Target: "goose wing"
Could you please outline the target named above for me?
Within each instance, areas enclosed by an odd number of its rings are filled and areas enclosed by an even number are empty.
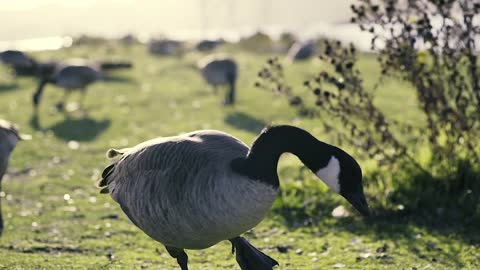
[[[56,76],[56,82],[59,86],[67,88],[82,88],[100,79],[100,73],[93,68],[89,66],[83,66],[67,65],[59,70]]]
[[[206,173],[215,174],[233,159],[246,156],[249,148],[243,142],[223,132],[206,130],[204,131],[197,131],[174,137],[159,138],[145,142],[134,147],[120,150],[111,149],[107,153],[108,157],[122,156],[121,158],[104,169],[99,185],[102,189],[101,193],[112,193],[111,188],[118,184],[128,185],[162,181],[168,182],[178,188],[190,181],[196,181],[198,173]]]

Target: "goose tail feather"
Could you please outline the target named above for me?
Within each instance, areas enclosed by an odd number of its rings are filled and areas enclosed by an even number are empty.
[[[109,185],[112,180],[108,177],[113,173],[115,167],[115,163],[113,163],[105,168],[102,173],[102,177],[100,181],[99,181],[97,185],[99,188],[103,188],[100,191],[101,194],[109,193]]]
[[[113,181],[111,176],[113,173],[115,169],[115,167],[118,161],[116,161],[105,168],[102,173],[101,177],[102,177],[97,186],[101,188],[100,193],[108,193],[110,192],[109,188],[109,184]],[[119,156],[123,156],[129,149],[130,148],[126,148],[122,149],[109,149],[106,154],[106,155],[108,159],[112,159]]]
[[[125,153],[120,150],[115,149],[111,148],[113,149],[109,149],[106,153],[106,155],[108,159],[112,159],[120,155],[122,155]]]

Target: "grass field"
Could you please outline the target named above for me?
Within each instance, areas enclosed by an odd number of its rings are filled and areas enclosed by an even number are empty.
[[[256,75],[268,56],[243,51],[233,47],[224,49],[238,60],[241,74],[238,86],[238,104],[231,109],[220,106],[223,96],[215,96],[191,65],[203,55],[193,53],[180,57],[151,57],[144,47],[99,46],[95,47],[81,46],[57,51],[36,53],[39,59],[84,57],[92,59],[114,57],[134,61],[134,69],[115,73],[115,77],[92,86],[86,97],[86,112],[54,113],[53,106],[63,95],[56,87],[47,86],[38,113],[33,112],[31,97],[37,82],[30,78],[15,79],[2,73],[0,80],[0,117],[19,124],[22,132],[32,134],[33,140],[19,144],[12,157],[8,173],[3,182],[2,203],[6,225],[0,244],[0,269],[177,269],[177,265],[160,244],[152,240],[131,224],[109,196],[100,195],[95,185],[103,168],[109,164],[105,157],[107,148],[131,146],[148,139],[200,129],[219,129],[230,133],[250,144],[266,124],[293,124],[309,130],[324,141],[335,142],[335,138],[323,131],[318,121],[299,118],[283,99],[253,87]],[[334,219],[329,213],[338,205],[348,206],[346,201],[328,191],[324,185],[307,174],[306,180],[298,181],[299,161],[290,155],[281,159],[279,172],[283,193],[268,218],[246,236],[253,244],[278,261],[281,269],[480,269],[480,230],[444,218],[440,215],[409,217],[392,208],[392,214],[365,221],[355,213],[350,218]],[[413,123],[420,122],[413,91],[396,91],[409,86],[388,80],[379,90],[377,104],[390,116]],[[191,269],[238,269],[228,243],[224,242],[206,250],[189,252]],[[289,79],[298,85],[322,68],[320,62],[312,61],[289,66]],[[359,67],[369,77],[367,84],[374,84],[378,71],[373,57],[363,56]],[[375,200],[378,189],[367,188],[368,198]],[[359,160],[366,169],[368,179],[368,160]],[[78,96],[72,95],[71,102],[75,102]]]

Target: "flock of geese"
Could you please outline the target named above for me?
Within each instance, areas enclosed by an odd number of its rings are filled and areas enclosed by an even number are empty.
[[[280,157],[283,153],[292,153],[332,190],[345,198],[363,215],[369,216],[369,209],[363,191],[361,168],[352,156],[339,148],[321,141],[305,130],[289,125],[267,127],[261,132],[250,147],[232,135],[216,130],[199,130],[177,136],[156,138],[129,148],[108,150],[107,157],[115,160],[104,169],[99,185],[102,193],[109,194],[119,205],[130,221],[147,235],[164,245],[171,256],[176,259],[181,270],[187,270],[188,257],[184,249],[205,249],[225,240],[232,243],[232,251],[236,253],[236,260],[242,270],[270,270],[279,263],[256,248],[240,235],[254,227],[264,219],[279,191],[280,183],[276,168]],[[35,64],[35,72],[41,73],[39,86],[33,97],[34,106],[38,106],[45,85],[50,83],[69,91],[79,89],[84,92],[88,85],[101,79],[106,69],[131,67],[126,64],[66,63]],[[215,87],[226,84],[230,87],[225,99],[225,104],[230,105],[235,103],[235,85],[238,75],[238,66],[232,58],[211,58],[199,64],[200,72],[207,82]],[[13,124],[0,119],[0,182],[7,168],[9,158],[17,143],[30,138],[21,134]],[[34,60],[18,52],[11,51],[0,54],[2,61],[17,61],[22,64],[22,71],[26,72],[29,64]],[[3,230],[3,221],[0,208],[0,235]]]
[[[128,62],[93,62],[83,59],[72,59],[60,62],[55,61],[40,63],[24,53],[16,50],[9,50],[0,53],[0,62],[8,66],[14,70],[17,75],[30,75],[39,78],[39,83],[32,99],[36,109],[39,105],[44,88],[48,84],[53,84],[60,88],[64,89],[64,100],[57,104],[57,109],[62,111],[66,99],[72,91],[81,91],[82,95],[82,103],[85,96],[88,86],[104,78],[105,72],[117,69],[131,68],[132,64]],[[238,69],[236,61],[229,57],[219,56],[209,57],[200,60],[196,67],[205,81],[215,89],[225,85],[229,87],[225,98],[224,105],[234,105],[235,101],[235,86],[238,75]]]
[[[55,85],[60,88],[64,89],[64,100],[57,104],[57,109],[63,110],[65,101],[70,93],[75,90],[81,91],[82,95],[81,105],[86,93],[87,87],[91,84],[102,79],[106,71],[114,69],[131,68],[133,64],[125,62],[112,63],[108,62],[101,62],[91,63],[83,59],[73,59],[60,63],[51,63],[44,65],[41,71],[40,80],[38,87],[33,96],[33,103],[36,108],[39,105],[41,96],[46,85],[51,84]]]

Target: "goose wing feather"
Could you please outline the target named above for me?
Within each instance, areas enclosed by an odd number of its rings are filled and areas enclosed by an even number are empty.
[[[105,168],[102,174],[102,178],[99,183],[99,187],[103,188],[108,190],[110,185],[121,184],[129,185],[138,182],[138,178],[149,178],[144,181],[173,181],[174,187],[179,188],[184,182],[196,179],[195,175],[201,171],[206,171],[204,167],[210,167],[210,173],[214,174],[218,167],[238,157],[245,157],[248,151],[248,146],[239,140],[223,132],[208,130],[202,130],[189,133],[178,136],[153,139],[140,144],[134,147],[120,150],[116,150],[112,149],[107,152],[107,156],[112,157],[121,155],[120,159]],[[154,174],[162,174],[157,176]]]

